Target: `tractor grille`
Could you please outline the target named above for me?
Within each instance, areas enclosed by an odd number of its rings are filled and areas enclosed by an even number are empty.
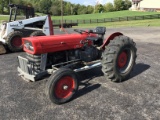
[[[27,58],[24,58],[20,56],[18,56],[19,66],[20,69],[24,72],[31,75],[35,75],[41,72],[40,65],[41,59],[39,59],[37,60],[39,61],[35,61],[38,59],[31,59],[32,58],[29,59],[28,55]]]
[[[44,71],[45,71],[46,66],[47,54],[34,55],[27,53],[26,54],[26,58],[24,58],[20,56],[18,56],[19,66],[19,67],[21,70],[22,71],[25,73],[29,74],[30,75],[36,75]]]
[[[29,62],[28,59],[24,58],[20,56],[18,56],[19,66],[22,71],[26,73],[31,73],[29,71],[29,67],[27,66]]]

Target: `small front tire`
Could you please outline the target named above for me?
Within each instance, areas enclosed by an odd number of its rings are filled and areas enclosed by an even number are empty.
[[[46,95],[50,97],[49,98],[53,103],[58,104],[62,104],[67,102],[71,100],[75,94],[78,89],[78,82],[75,72],[69,69],[64,68],[60,68],[60,69],[56,71],[56,72],[51,75],[46,85]]]

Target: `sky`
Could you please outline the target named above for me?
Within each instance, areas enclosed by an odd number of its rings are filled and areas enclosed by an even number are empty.
[[[79,4],[88,5],[94,5],[98,2],[96,1],[99,1],[100,4],[104,4],[110,2],[114,3],[113,2],[113,0],[64,0],[65,1],[69,1],[69,2],[78,4],[79,2]]]

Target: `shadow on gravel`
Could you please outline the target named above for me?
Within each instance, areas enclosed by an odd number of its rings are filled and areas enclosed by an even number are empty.
[[[78,90],[78,92],[76,93],[74,98],[73,99],[79,98],[80,97],[94,90],[99,88],[101,85],[99,84],[89,84],[91,85],[86,85],[86,86]]]
[[[97,77],[104,76],[103,72],[101,71],[101,67],[99,67],[94,69],[93,69],[81,72],[80,72],[77,74],[79,78],[79,83],[80,81],[79,86],[81,87],[75,96],[75,98],[73,99],[75,99],[84,95],[94,90],[99,88],[102,85],[98,84],[94,84],[88,83],[92,80]],[[145,71],[150,68],[150,65],[145,64],[141,63],[139,63],[135,65],[134,69],[131,73],[130,77],[127,79],[123,81],[120,81],[122,82],[120,83],[125,82],[129,80],[132,80],[133,77],[137,76]]]
[[[139,63],[137,64],[136,64],[133,71],[132,71],[130,76],[127,80],[123,81],[121,82],[123,82],[127,81],[136,76],[137,76],[145,71],[150,68],[150,65],[148,65],[143,63]]]
[[[93,84],[89,83],[90,81],[97,77],[103,76],[104,75],[101,70],[101,67],[99,67],[94,69],[83,71],[84,72],[80,72],[77,74],[79,79],[79,84],[80,88],[76,94],[74,98],[75,99],[80,97],[94,90],[99,88],[101,85],[102,84]]]

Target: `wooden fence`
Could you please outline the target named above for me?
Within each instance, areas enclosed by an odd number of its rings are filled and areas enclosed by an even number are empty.
[[[63,23],[71,23],[86,24],[101,23],[112,22],[127,21],[139,20],[154,19],[159,19],[160,18],[160,14],[153,14],[155,15],[151,15],[137,16],[131,16],[121,17],[111,18],[97,19],[93,19],[81,20],[83,19],[79,20],[78,19],[76,20],[63,20]],[[53,23],[58,24],[62,23],[61,22],[61,20],[53,20]]]

